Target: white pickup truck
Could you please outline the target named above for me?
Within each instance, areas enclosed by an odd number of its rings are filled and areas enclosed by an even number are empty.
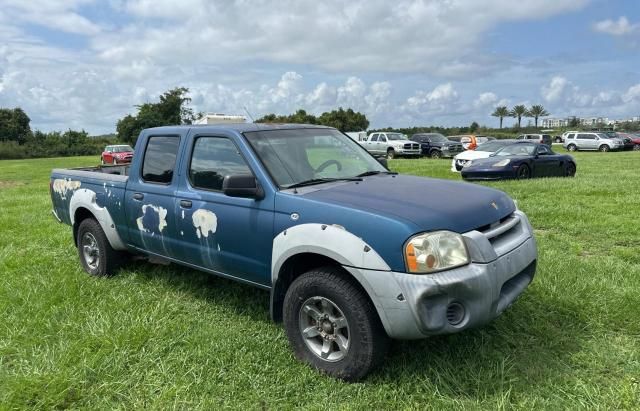
[[[421,157],[421,149],[420,144],[409,140],[404,134],[391,132],[377,132],[369,135],[365,141],[358,141],[368,152],[375,156],[385,156],[390,159],[392,159],[398,156],[408,156]]]

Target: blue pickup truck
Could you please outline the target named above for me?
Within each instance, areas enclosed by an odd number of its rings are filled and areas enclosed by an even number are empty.
[[[525,214],[501,191],[477,185],[393,173],[349,137],[332,128],[318,126],[239,124],[235,125],[160,127],[141,131],[131,165],[52,170],[50,187],[54,217],[71,226],[83,269],[94,276],[111,275],[132,253],[179,264],[269,290],[271,297],[270,310],[273,321],[282,322],[296,357],[329,375],[346,380],[359,380],[383,360],[390,339],[414,339],[457,332],[486,323],[503,312],[530,284],[536,271],[537,250],[532,228]]]

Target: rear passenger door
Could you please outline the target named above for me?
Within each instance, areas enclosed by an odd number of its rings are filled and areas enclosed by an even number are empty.
[[[185,176],[176,194],[175,203],[175,213],[178,218],[179,238],[180,246],[176,258],[189,264],[208,269],[220,274],[263,285],[270,285],[270,266],[273,236],[273,198],[257,199],[249,198],[229,197],[222,192],[222,183],[225,176],[232,175],[255,175],[234,141],[231,137],[205,134],[197,134],[190,138],[186,149],[185,164],[183,168]]]
[[[174,196],[178,186],[178,177],[176,171],[180,158],[179,154],[184,135],[152,135],[148,137],[143,154],[143,159],[137,176],[128,180],[125,196],[125,206],[129,232],[129,240],[133,246],[160,256],[173,257],[176,247],[176,217],[174,211]]]
[[[578,139],[580,144],[580,148],[582,148],[588,150],[593,150],[597,149],[597,144],[598,142],[597,138],[595,134],[587,133],[581,133],[577,135],[577,139]]]

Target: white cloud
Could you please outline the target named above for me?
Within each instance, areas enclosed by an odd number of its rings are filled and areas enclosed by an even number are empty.
[[[636,84],[636,85],[629,87],[627,91],[621,97],[623,102],[627,103],[634,102],[632,101],[640,102],[640,83]]]
[[[599,32],[615,36],[622,36],[631,34],[638,31],[640,28],[640,24],[631,24],[625,16],[621,16],[618,20],[614,20],[608,19],[598,22],[593,25],[593,29],[598,32]]]
[[[416,115],[443,113],[450,111],[454,111],[454,106],[458,99],[458,93],[451,83],[445,83],[437,86],[432,91],[419,91],[407,99],[404,105],[401,107],[402,111]]]
[[[485,92],[480,94],[473,104],[475,108],[483,108],[489,106],[495,105],[496,101],[498,101],[498,98],[496,94],[492,92]]]
[[[542,86],[541,91],[542,97],[548,102],[552,102],[557,101],[562,98],[566,91],[568,87],[568,83],[567,79],[561,76],[554,76],[548,85]]]
[[[191,63],[244,62],[264,61],[283,64],[304,64],[332,71],[427,72],[446,77],[458,77],[472,72],[476,74],[490,72],[496,67],[488,53],[478,57],[478,45],[484,34],[501,22],[541,18],[581,8],[588,0],[559,0],[523,1],[514,9],[510,0],[426,2],[418,0],[401,0],[392,6],[386,0],[354,0],[348,3],[338,0],[325,1],[239,2],[192,0],[177,2],[170,0],[134,0],[121,7],[135,20],[129,26],[94,39],[93,46],[100,55],[117,63],[138,59],[141,54],[156,61],[169,62],[187,58]],[[152,18],[155,24],[144,24]],[[238,24],[239,20],[251,24]]]

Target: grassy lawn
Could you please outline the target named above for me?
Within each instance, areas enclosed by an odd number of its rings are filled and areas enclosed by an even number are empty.
[[[97,158],[66,158],[0,162],[0,408],[169,409],[259,408],[448,409],[471,408],[640,409],[640,192],[638,185],[639,152],[622,153],[576,153],[578,172],[574,179],[547,179],[489,184],[509,193],[529,216],[536,231],[540,254],[537,277],[519,301],[498,319],[481,329],[421,341],[395,342],[384,366],[362,383],[346,384],[320,375],[292,358],[283,330],[268,320],[268,293],[177,266],[159,266],[137,261],[110,279],[91,278],[81,271],[69,228],[54,221],[49,214],[48,177],[51,168],[96,164]],[[398,160],[391,161],[390,167],[402,173],[460,179],[448,171],[451,160]]]

